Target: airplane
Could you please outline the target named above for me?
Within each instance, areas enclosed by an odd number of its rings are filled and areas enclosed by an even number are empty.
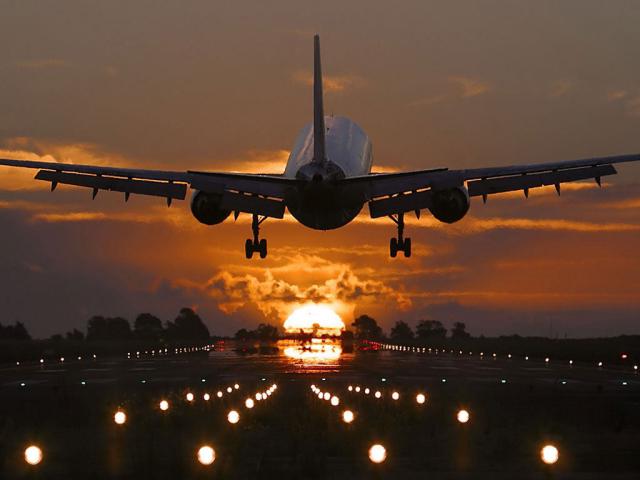
[[[405,257],[411,257],[411,239],[404,236],[405,214],[412,212],[419,218],[422,211],[427,209],[438,221],[450,224],[460,221],[469,211],[471,197],[481,196],[485,204],[489,195],[522,190],[527,198],[531,188],[554,185],[558,195],[563,182],[593,179],[601,186],[601,177],[618,173],[613,164],[640,160],[640,154],[633,154],[536,164],[456,170],[440,168],[394,173],[372,173],[372,143],[361,127],[347,117],[324,115],[319,35],[314,35],[313,122],[305,126],[299,134],[291,151],[283,175],[245,174],[202,171],[168,171],[107,167],[9,159],[0,159],[0,165],[38,169],[35,179],[50,182],[52,191],[60,184],[91,188],[94,200],[99,190],[122,191],[126,202],[132,194],[165,197],[169,207],[174,199],[185,200],[188,188],[193,190],[191,197],[191,211],[196,220],[206,225],[220,224],[232,214],[236,220],[241,212],[252,215],[252,238],[245,240],[245,255],[248,260],[257,252],[260,258],[267,257],[267,241],[259,235],[261,225],[267,218],[282,219],[286,209],[301,225],[318,230],[338,229],[351,222],[367,203],[371,218],[389,217],[396,225],[398,236],[390,238],[389,253],[394,258],[401,251]]]

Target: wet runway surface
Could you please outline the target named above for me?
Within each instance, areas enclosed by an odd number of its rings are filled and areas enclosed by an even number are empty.
[[[0,368],[0,448],[2,478],[82,478],[90,474],[94,478],[460,478],[637,478],[640,471],[640,376],[630,367],[600,368],[595,364],[575,364],[537,359],[488,357],[383,351],[344,353],[336,360],[307,362],[276,354],[239,355],[231,350],[160,356],[54,361]],[[45,454],[41,466],[25,466],[22,456],[26,444],[41,443]],[[195,462],[195,450],[203,443],[214,445],[218,456],[212,466],[204,467]],[[545,442],[559,446],[560,460],[552,467],[543,466],[538,453]],[[389,455],[382,465],[371,464],[366,452],[374,441],[384,444]],[[248,410],[244,401],[266,391],[273,383],[278,385],[274,393]],[[127,425],[115,426],[112,415],[119,408],[127,412]],[[462,407],[471,413],[468,424],[457,423],[456,414]],[[339,397],[337,407],[317,397],[317,391]],[[355,412],[355,421],[347,426],[340,417],[345,408]],[[228,424],[227,413],[234,408],[241,416],[237,425]],[[166,398],[171,408],[161,413],[157,403]],[[425,405],[415,402],[418,393],[426,394]],[[195,395],[192,402],[185,400],[187,392]]]

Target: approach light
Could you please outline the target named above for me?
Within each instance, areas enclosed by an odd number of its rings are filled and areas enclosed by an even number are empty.
[[[602,367],[603,366],[603,362],[601,361],[599,362],[598,363],[598,367]]]
[[[223,392],[222,391],[218,391],[216,395],[217,395],[218,398],[222,398],[223,394]]]
[[[197,459],[199,463],[206,466],[211,465],[215,461],[216,457],[215,451],[211,446],[206,445],[201,447],[200,447],[197,453]]]
[[[118,425],[122,425],[126,423],[127,417],[124,411],[118,410],[114,415],[114,422]]]
[[[376,391],[374,395],[376,399],[380,399],[382,395],[380,391]]]
[[[186,400],[189,402],[193,402],[194,398],[194,394],[190,392],[186,394]]]
[[[240,388],[239,384],[235,383],[237,384],[234,384],[234,389],[238,390]]]
[[[255,399],[258,401],[261,401],[263,398],[262,392],[261,394],[260,392],[255,395]]]
[[[348,391],[351,391],[349,392],[353,391],[353,386],[349,385],[348,387]]]
[[[344,412],[343,410],[342,417],[343,421],[348,424],[354,421],[354,413],[350,410],[345,410]]]
[[[31,445],[25,449],[24,454],[25,461],[30,465],[36,465],[40,463],[43,459],[43,455],[42,451],[39,447],[35,445]]]
[[[340,402],[339,398],[336,396],[332,396],[330,400],[331,405],[334,406],[338,406]]]
[[[229,423],[234,424],[238,423],[240,419],[240,417],[239,413],[235,410],[230,410],[227,416],[227,419]]]
[[[230,387],[229,387],[226,389],[227,393],[232,393],[233,389]]]
[[[331,394],[329,392],[325,392],[323,396],[324,400],[329,401],[331,397]]]
[[[380,444],[375,444],[370,447],[368,454],[370,460],[374,463],[380,463],[384,462],[387,456],[385,447]]]
[[[356,386],[355,388],[355,392],[358,393],[362,390],[361,389],[360,386]]]
[[[209,401],[210,399],[210,395],[209,393],[205,393],[203,396],[203,398],[205,401]]]
[[[559,458],[559,454],[558,450],[555,446],[551,445],[547,445],[542,448],[541,453],[541,458],[544,463],[548,465],[555,464]]]
[[[416,402],[419,404],[424,404],[426,400],[426,398],[424,394],[421,393],[416,396]]]
[[[470,413],[466,410],[462,409],[458,411],[457,415],[457,419],[459,423],[463,423],[463,424],[468,422],[470,418]]]
[[[546,357],[545,359],[545,363],[549,363],[550,361],[549,357]]]
[[[367,396],[370,392],[370,389],[369,388],[365,388],[364,392]]]
[[[322,400],[323,398],[323,394],[320,390],[318,393],[318,398]]]
[[[254,401],[252,398],[248,398],[245,400],[245,404],[246,408],[250,409],[254,407]]]
[[[166,411],[169,409],[169,405],[168,401],[164,400],[163,400],[159,403],[159,407],[162,411]]]
[[[398,400],[400,396],[398,392],[396,391],[394,391],[391,396],[393,400]]]

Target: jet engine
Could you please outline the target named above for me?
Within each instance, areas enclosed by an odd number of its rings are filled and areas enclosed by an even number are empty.
[[[195,190],[192,196],[191,203],[191,210],[194,217],[201,223],[208,225],[213,225],[221,223],[230,215],[231,211],[220,208],[222,198],[222,194],[215,193],[211,193]]]
[[[468,191],[464,186],[460,186],[449,189],[434,191],[432,194],[432,206],[429,208],[433,216],[440,221],[446,223],[454,223],[462,219],[466,214],[470,207],[470,200]]]

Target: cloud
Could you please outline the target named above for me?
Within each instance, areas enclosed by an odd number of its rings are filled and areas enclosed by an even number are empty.
[[[481,80],[463,76],[451,76],[448,80],[458,88],[462,97],[465,98],[469,98],[481,95],[487,93],[490,89],[489,84]]]
[[[628,94],[629,93],[625,90],[610,90],[612,91],[608,91],[606,96],[608,101],[612,102],[621,100],[625,98]]]
[[[573,82],[566,80],[560,80],[553,83],[551,87],[550,93],[551,97],[560,97],[566,95],[573,87]]]
[[[356,75],[329,75],[323,74],[323,87],[325,92],[342,92],[348,89],[358,88],[363,86],[365,82],[363,78]],[[292,76],[293,81],[297,83],[309,86],[313,86],[313,76],[311,72],[303,71],[296,71]]]
[[[68,64],[66,61],[59,59],[33,59],[29,60],[25,60],[17,62],[16,65],[18,68],[25,69],[31,69],[35,70],[53,68],[60,68],[68,66]]]

